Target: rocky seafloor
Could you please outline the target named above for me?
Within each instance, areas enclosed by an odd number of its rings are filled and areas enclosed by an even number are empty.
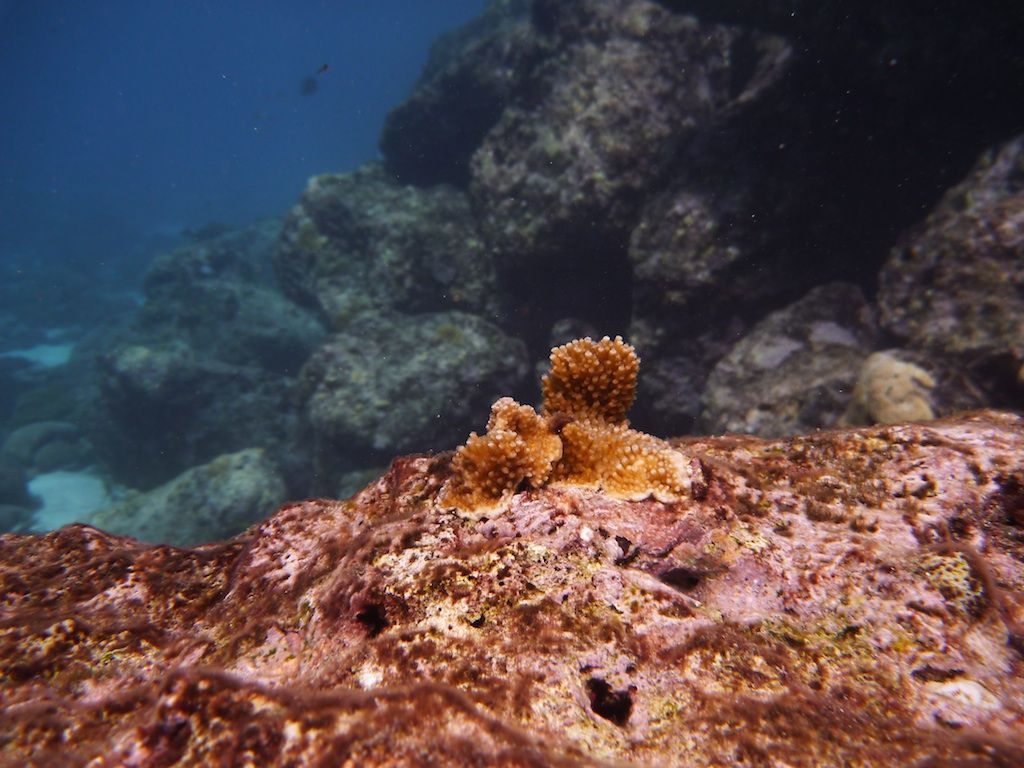
[[[0,541],[0,763],[13,766],[332,765],[1002,766],[1024,765],[1024,421],[1016,415],[983,410],[944,420],[824,432],[772,441],[753,437],[687,438],[671,443],[697,471],[683,499],[622,501],[590,488],[557,483],[516,493],[486,513],[461,512],[439,501],[453,467],[452,453],[396,459],[384,476],[347,501],[313,500],[290,504],[238,537],[189,549],[150,545],[76,525],[39,537],[7,534]]]

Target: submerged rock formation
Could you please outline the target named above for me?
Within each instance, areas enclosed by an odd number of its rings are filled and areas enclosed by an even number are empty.
[[[0,537],[0,736],[5,764],[118,765],[545,765],[1020,765],[1024,759],[1024,573],[1024,420],[989,410],[937,422],[822,433],[770,443],[753,437],[700,438],[675,443],[701,469],[690,494],[673,502],[615,500],[594,489],[558,486],[519,492],[481,518],[438,503],[452,455],[398,459],[381,479],[350,500],[289,504],[267,521],[232,540],[191,549],[149,546],[78,525],[40,537]]]

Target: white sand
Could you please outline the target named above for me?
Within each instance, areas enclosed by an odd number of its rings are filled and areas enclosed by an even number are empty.
[[[21,358],[43,368],[52,368],[66,364],[69,359],[74,345],[68,344],[44,344],[21,350],[13,350],[0,353],[0,357],[12,357]]]
[[[35,512],[35,521],[32,527],[33,532],[43,532],[56,529],[73,522],[88,522],[91,513],[113,505],[114,501],[110,497],[103,481],[98,477],[87,472],[58,471],[39,475],[28,483],[29,491],[43,500],[43,506]]]

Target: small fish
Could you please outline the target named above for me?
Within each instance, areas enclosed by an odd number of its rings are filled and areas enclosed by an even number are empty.
[[[329,71],[329,66],[327,63],[323,63],[316,71],[316,75],[321,75]]]

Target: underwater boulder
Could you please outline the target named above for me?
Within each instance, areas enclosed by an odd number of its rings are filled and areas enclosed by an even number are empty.
[[[34,499],[30,493],[27,484],[29,479],[23,465],[9,454],[0,452],[0,504],[21,508],[30,509],[38,506],[38,500]],[[13,512],[8,515],[17,517]]]
[[[377,465],[395,453],[447,449],[457,444],[472,425],[484,419],[490,405],[499,393],[519,390],[529,369],[524,345],[477,316],[454,312],[414,316],[365,314],[356,320],[314,354],[303,370],[299,386],[304,399],[305,416],[317,446],[321,475],[335,465],[347,469]]]
[[[271,259],[281,224],[274,219],[244,229],[217,234],[156,257],[146,274],[143,286],[145,299],[129,329],[137,341],[173,340],[184,343],[198,355],[228,364],[250,366],[278,374],[294,376],[326,334],[315,313],[284,297],[272,278]]]
[[[730,48],[738,33],[674,14],[647,0],[588,1],[576,3],[537,2],[533,9],[534,28],[558,54],[530,72],[530,82],[521,84],[522,97],[511,102],[473,157],[470,195],[489,243],[495,247],[499,268],[508,271],[540,266],[548,259],[591,259],[614,244],[624,244],[641,200],[666,176],[676,152],[735,98],[738,73],[730,67]]]
[[[879,277],[878,301],[882,326],[906,345],[963,368],[971,377],[974,386],[988,393],[990,402],[1015,407],[1024,405],[1024,195],[1024,137],[985,152],[967,178],[948,191],[923,223],[909,232],[893,250]]]
[[[426,65],[411,93],[386,116],[380,139],[380,146],[387,170],[401,183],[428,186],[444,183],[464,187],[469,183],[469,159],[486,134],[498,120],[505,105],[520,86],[524,73],[545,51],[529,25],[529,0],[492,0],[480,15],[461,27],[441,36],[433,43]]]
[[[994,768],[1024,764],[1024,573],[1021,569],[1024,424],[1018,416],[990,411],[935,422],[816,433],[777,442],[738,436],[673,442],[697,473],[689,492],[674,501],[620,499],[593,488],[558,483],[514,492],[484,515],[451,508],[442,491],[454,472],[450,456],[397,458],[387,473],[349,501],[313,500],[291,504],[236,538],[191,549],[147,545],[81,525],[40,536],[0,536],[0,599],[5,615],[0,641],[0,738],[9,764],[209,765],[247,761],[263,766],[356,765],[371,768],[399,765],[549,766],[786,764],[803,768],[825,765],[955,765]]]
[[[13,430],[4,442],[0,454],[11,457],[31,474],[37,474],[62,469],[80,469],[92,462],[92,449],[75,424],[58,421],[44,421],[31,423]]]
[[[93,513],[88,522],[112,533],[155,544],[168,544],[176,546],[192,546],[233,536],[272,513],[285,497],[285,485],[272,460],[262,449],[248,449],[236,453],[219,456],[207,464],[192,468],[166,483],[146,493],[135,493],[114,507]]]
[[[89,435],[106,466],[118,481],[132,488],[151,488],[170,479],[189,468],[213,460],[216,456],[255,446],[283,452],[295,414],[289,404],[290,379],[249,366],[237,366],[199,355],[181,342],[154,345],[132,344],[116,347],[100,355],[98,363],[99,384],[94,408],[85,415]]]
[[[834,282],[814,289],[796,303],[768,315],[735,345],[712,369],[703,398],[702,425],[712,434],[731,432],[773,437],[797,434],[835,425],[848,406],[860,366],[870,353],[878,333],[870,306],[857,286]]]
[[[352,173],[322,175],[311,178],[297,205],[287,217],[274,256],[274,269],[284,293],[294,300],[317,311],[331,329],[341,330],[362,311],[393,310],[407,312],[425,312],[458,309],[469,311],[492,310],[496,305],[493,270],[463,193],[451,187],[442,186],[426,190],[399,185],[376,164],[369,164]]]

